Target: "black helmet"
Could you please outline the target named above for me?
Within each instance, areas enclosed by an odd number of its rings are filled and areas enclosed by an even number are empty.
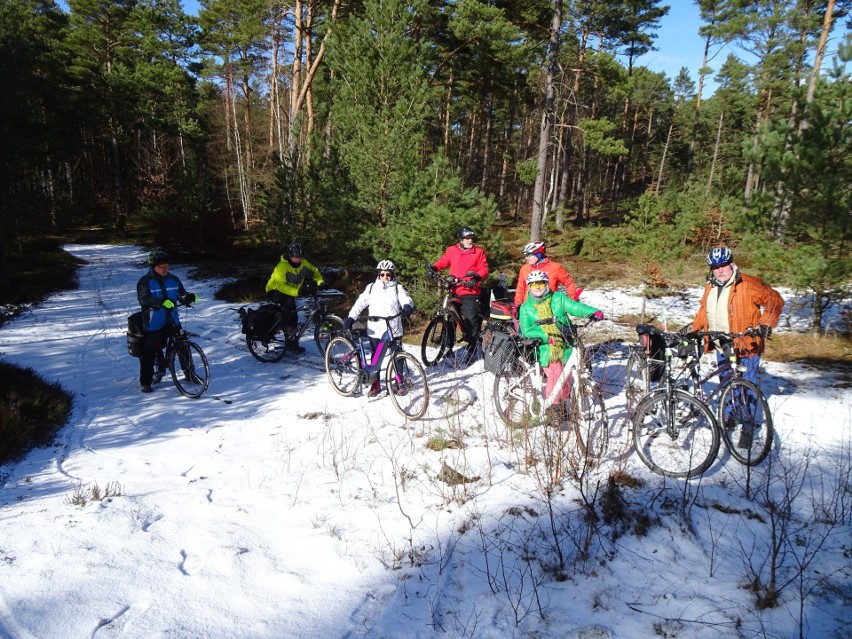
[[[148,264],[152,266],[155,266],[163,264],[167,264],[171,261],[169,256],[164,250],[156,249],[149,252],[147,260]]]
[[[292,242],[287,247],[287,253],[288,257],[303,258],[303,248],[301,244],[296,242]]]
[[[469,227],[464,226],[460,228],[457,233],[457,235],[460,240],[466,238],[471,238],[475,237],[475,232]]]

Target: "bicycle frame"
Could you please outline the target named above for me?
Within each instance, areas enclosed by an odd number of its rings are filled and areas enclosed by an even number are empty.
[[[323,298],[338,297],[344,297],[343,293],[320,296],[319,291],[312,291],[309,297],[300,298],[304,301],[297,308],[297,313],[301,312],[305,314],[305,318],[303,322],[298,322],[295,337],[297,341],[303,336],[309,327],[329,314],[328,307],[328,300]]]

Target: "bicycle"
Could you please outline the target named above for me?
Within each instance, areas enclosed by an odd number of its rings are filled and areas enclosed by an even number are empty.
[[[369,316],[370,321],[386,321],[387,329],[380,340],[389,351],[384,371],[385,385],[397,411],[404,416],[414,420],[423,416],[427,410],[430,396],[425,371],[416,357],[403,350],[401,339],[392,337],[390,322],[402,314],[391,316]],[[359,331],[345,330],[331,339],[325,354],[325,361],[327,377],[335,391],[344,397],[358,394],[379,374],[377,361],[373,366],[368,361],[368,338]]]
[[[515,348],[515,355],[495,377],[493,395],[496,411],[507,425],[535,426],[548,421],[548,410],[559,402],[564,413],[565,420],[577,437],[579,448],[588,459],[599,460],[606,453],[609,437],[607,416],[602,393],[592,375],[579,329],[586,327],[588,322],[579,326],[572,324],[558,324],[575,346],[549,396],[543,397],[546,379],[538,358],[537,349],[541,343],[540,338],[526,338],[520,335],[510,336]],[[561,397],[566,382],[571,384],[568,399],[563,401],[554,399]],[[539,325],[554,322],[554,318],[538,321]]]
[[[464,325],[460,307],[460,300],[455,293],[458,286],[463,285],[463,281],[454,276],[443,277],[431,271],[427,271],[427,277],[438,281],[443,292],[443,299],[441,307],[436,311],[435,316],[429,323],[423,335],[421,346],[421,359],[426,367],[432,367],[452,352],[456,341],[465,341]],[[437,352],[434,357],[430,356],[430,348],[437,348]],[[457,339],[457,331],[462,336]]]
[[[648,325],[641,325],[642,330],[662,338],[664,343],[662,372],[659,386],[653,390],[646,386],[646,394],[636,403],[628,422],[632,432],[633,446],[639,457],[652,471],[664,476],[689,478],[703,474],[715,461],[720,445],[719,430],[714,416],[704,402],[681,386],[681,380],[675,375],[672,362],[673,350],[681,344],[683,336],[678,333],[667,333]],[[641,378],[650,384],[647,366]]]
[[[261,305],[257,310],[244,308],[235,309],[240,315],[248,349],[255,358],[264,363],[278,362],[285,356],[286,339],[280,307],[275,303]],[[343,319],[327,310],[332,299],[344,297],[344,293],[336,290],[324,290],[310,289],[297,311],[303,314],[304,320],[298,323],[294,337],[297,344],[310,325],[314,325],[314,343],[323,357],[332,337],[343,329]],[[265,316],[258,323],[262,325],[258,331],[251,326],[253,313],[260,313]]]
[[[174,323],[171,312],[167,312],[166,317],[166,324],[164,332],[166,339],[164,350],[159,350],[155,356],[155,366],[153,383],[159,383],[164,377],[166,370],[170,372],[173,383],[181,394],[189,398],[197,398],[205,393],[209,385],[209,366],[207,358],[200,346],[189,338],[188,334],[181,326]],[[191,308],[191,303],[177,304]],[[175,364],[176,357],[178,361],[179,371]]]
[[[684,336],[688,344],[688,356],[685,360],[686,378],[694,394],[710,408],[717,395],[716,420],[724,442],[732,456],[740,462],[749,466],[760,464],[770,453],[774,435],[774,427],[768,402],[758,386],[741,375],[746,370],[739,362],[734,346],[734,339],[756,335],[752,328],[742,333],[733,334],[717,331],[703,331],[691,332]],[[702,346],[706,338],[721,349],[725,359],[705,374],[701,371]],[[708,391],[707,385],[715,376],[720,381]]]

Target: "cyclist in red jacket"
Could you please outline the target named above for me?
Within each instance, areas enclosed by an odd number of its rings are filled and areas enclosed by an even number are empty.
[[[460,301],[461,312],[464,323],[464,338],[468,344],[465,360],[466,365],[472,362],[476,355],[476,351],[481,325],[481,315],[479,297],[481,291],[480,282],[486,278],[489,272],[486,258],[482,249],[474,245],[475,233],[470,227],[462,227],[457,231],[458,243],[448,247],[442,257],[429,267],[434,272],[441,271],[449,267],[449,274],[460,280],[455,292]]]
[[[532,271],[539,270],[547,274],[548,284],[551,291],[563,291],[570,299],[577,301],[583,289],[576,287],[574,281],[562,265],[549,259],[546,253],[546,245],[542,242],[531,242],[523,247],[522,252],[525,257],[525,263],[519,271],[514,302],[515,306],[515,313],[527,299],[527,278]]]

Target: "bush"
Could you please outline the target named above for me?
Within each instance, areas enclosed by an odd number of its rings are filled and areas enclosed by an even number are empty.
[[[17,460],[32,448],[49,445],[58,431],[64,426],[70,415],[73,402],[72,396],[57,383],[48,383],[40,377],[31,369],[19,367],[0,361],[0,463]]]

